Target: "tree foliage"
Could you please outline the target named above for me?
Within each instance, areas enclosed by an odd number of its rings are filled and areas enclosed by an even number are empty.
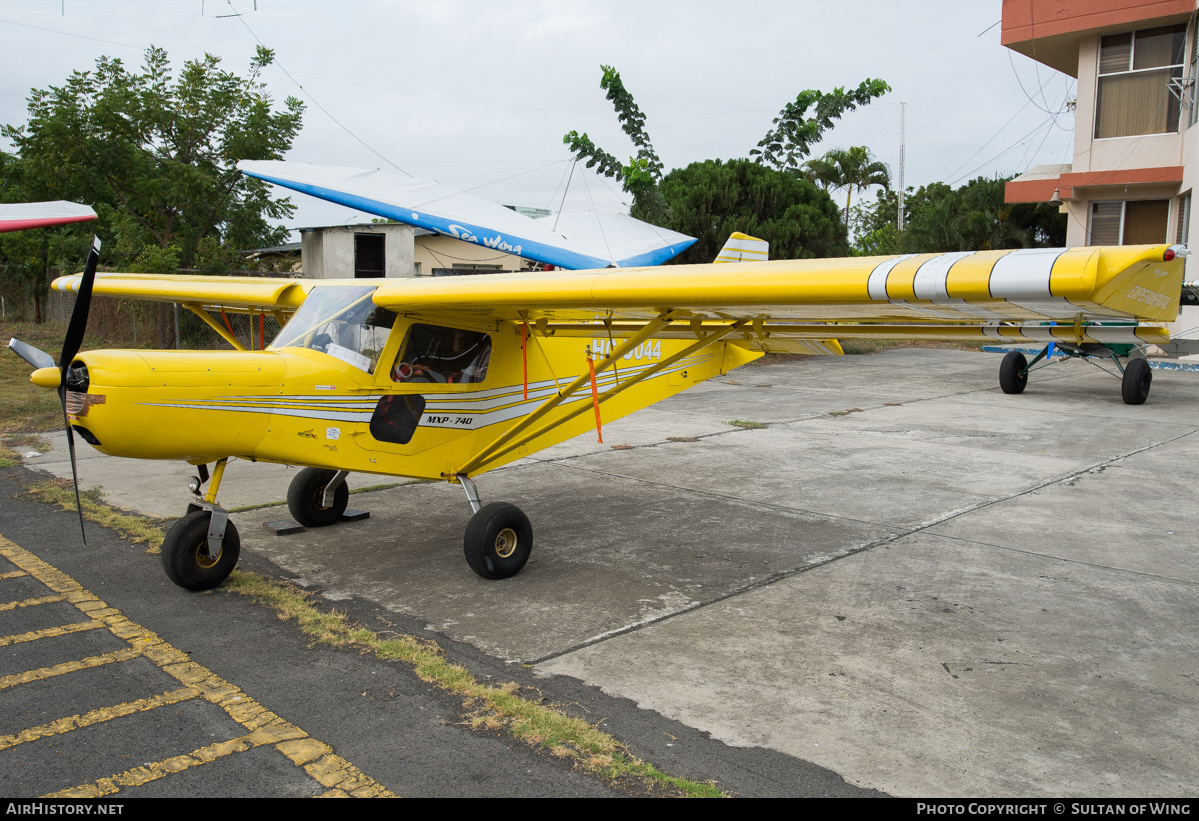
[[[882,79],[866,79],[853,91],[846,92],[843,86],[826,93],[811,89],[801,92],[793,103],[786,104],[767,133],[749,154],[765,164],[782,171],[798,171],[801,161],[810,155],[812,145],[819,142],[827,130],[844,114],[892,90]]]
[[[1006,249],[1030,247],[1056,247],[1065,245],[1067,217],[1046,203],[1004,203],[1005,178],[987,178],[979,177],[956,189],[939,182],[905,192],[905,229],[901,235],[897,227],[897,192],[890,190],[879,191],[875,202],[854,208],[853,221],[857,237],[853,250],[858,254],[923,253]]]
[[[633,195],[632,216],[702,238],[679,262],[694,259],[706,252],[707,243],[703,238],[712,230],[708,222],[695,222],[696,215],[707,214],[706,219],[724,220],[724,216],[706,206],[696,207],[711,189],[685,196],[680,187],[683,180],[711,183],[714,168],[724,169],[722,186],[748,184],[748,174],[739,161],[695,163],[663,177],[663,167],[645,128],[646,118],[612,66],[602,66],[601,86],[614,106],[623,130],[638,149],[626,165],[594,143],[587,134],[571,131],[562,138],[576,158],[599,173],[620,180],[625,191]],[[814,197],[827,199],[827,195],[772,178],[773,174],[799,175],[798,159],[808,156],[812,147],[841,115],[891,90],[882,80],[866,80],[853,92],[838,88],[829,93],[812,90],[802,92],[794,102],[786,105],[763,140],[749,152],[765,173],[756,177],[758,189],[764,186],[788,194],[758,198],[786,208],[801,204],[810,208]],[[843,229],[838,240],[828,229],[806,224],[790,234],[810,237],[820,249],[843,248],[845,241]],[[776,223],[778,215],[751,208],[726,215],[729,222],[749,220],[762,225]],[[771,255],[779,258],[785,248],[794,247],[777,224],[773,229],[780,238],[780,245],[772,244]],[[725,203],[742,202],[739,195],[722,197]],[[688,203],[685,213],[675,213],[675,203]],[[727,237],[727,232],[706,260],[710,261]],[[666,191],[666,179],[675,178],[671,194]],[[797,248],[795,256],[814,255]],[[710,170],[703,173],[693,170],[701,167]],[[738,169],[731,178],[729,169]]]
[[[666,227],[697,237],[697,242],[677,258],[678,263],[712,262],[731,233],[739,231],[770,241],[771,258],[787,259],[840,256],[847,254],[846,229],[832,200],[812,182],[794,175],[767,168],[748,159],[727,161],[709,160],[671,171],[662,181],[660,191],[670,215]]]
[[[73,72],[63,86],[31,90],[27,125],[2,127],[3,134],[18,149],[1,170],[5,175],[4,199],[63,199],[93,204],[101,219],[91,226],[105,241],[107,256],[122,255],[122,266],[130,270],[166,272],[182,267],[222,268],[235,260],[237,249],[282,242],[287,230],[269,225],[267,220],[288,217],[294,209],[288,200],[273,200],[265,183],[242,175],[234,166],[240,159],[278,159],[288,150],[301,125],[303,103],[288,97],[281,111],[275,111],[259,75],[274,57],[270,50],[259,47],[245,78],[221,69],[219,58],[210,55],[186,63],[175,78],[166,51],[153,47],[146,51],[141,73],[129,71],[120,59],[101,57],[92,71]]]
[[[886,164],[874,159],[865,146],[855,146],[848,149],[832,149],[822,157],[810,160],[802,166],[801,173],[807,178],[822,185],[826,191],[830,188],[844,189],[846,193],[845,219],[848,226],[852,193],[873,186],[881,186],[885,191],[890,189],[890,171]]]

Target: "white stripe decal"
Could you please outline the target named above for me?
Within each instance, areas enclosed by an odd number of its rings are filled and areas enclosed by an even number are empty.
[[[868,279],[868,296],[874,300],[887,300],[886,280],[892,269],[899,263],[916,255],[906,254],[884,261],[874,268]]]
[[[1062,249],[1020,249],[1001,257],[992,268],[989,280],[991,297],[1011,300],[1048,298],[1052,296],[1050,289],[1050,274],[1056,260],[1062,253]]]
[[[975,252],[954,252],[939,255],[928,260],[920,266],[915,275],[913,285],[916,299],[948,299],[946,280],[950,269],[956,262],[971,255]]]

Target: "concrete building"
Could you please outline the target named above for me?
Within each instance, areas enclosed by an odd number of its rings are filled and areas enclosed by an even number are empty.
[[[369,223],[356,225],[309,228],[301,229],[302,272],[306,278],[364,278],[430,276],[469,273],[519,271],[533,265],[520,257],[399,223]]]
[[[1199,131],[1196,126],[1196,0],[1003,0],[1001,43],[1011,49],[1078,79],[1073,158],[1070,164],[1036,167],[1006,184],[1007,202],[1058,202],[1069,218],[1066,243],[1071,246],[1173,242],[1186,243],[1195,229],[1191,192],[1199,182]],[[1187,262],[1187,280],[1199,279],[1199,259],[1193,256]]]

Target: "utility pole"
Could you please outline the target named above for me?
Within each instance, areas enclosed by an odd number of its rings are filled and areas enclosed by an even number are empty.
[[[898,231],[902,234],[904,227],[904,213],[905,197],[904,174],[906,139],[906,103],[901,102],[901,142],[899,160],[898,185]]]

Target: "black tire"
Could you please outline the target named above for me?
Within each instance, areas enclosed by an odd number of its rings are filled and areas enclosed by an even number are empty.
[[[236,565],[240,554],[240,537],[232,521],[227,523],[220,553],[215,561],[209,558],[207,536],[211,512],[204,510],[191,512],[176,522],[165,537],[161,551],[162,564],[167,576],[178,586],[195,591],[210,589],[219,585],[227,578]]]
[[[1152,378],[1152,372],[1148,362],[1141,358],[1130,359],[1124,370],[1122,381],[1122,398],[1125,403],[1131,405],[1139,405],[1144,403],[1149,395]]]
[[[999,376],[1000,387],[1005,394],[1019,394],[1024,391],[1028,380],[1028,375],[1026,371],[1027,361],[1024,355],[1017,351],[1009,351],[1002,361]]]
[[[347,507],[349,493],[347,484],[344,480],[335,492],[332,507],[322,507],[322,500],[326,486],[335,475],[335,471],[326,469],[304,468],[292,481],[288,489],[287,501],[290,514],[298,523],[307,527],[323,527],[339,522]]]
[[[488,504],[472,516],[465,531],[464,540],[464,551],[467,562],[474,572],[486,579],[501,579],[513,576],[520,572],[530,556],[533,544],[532,527],[526,515],[517,506],[507,503],[497,502]]]

